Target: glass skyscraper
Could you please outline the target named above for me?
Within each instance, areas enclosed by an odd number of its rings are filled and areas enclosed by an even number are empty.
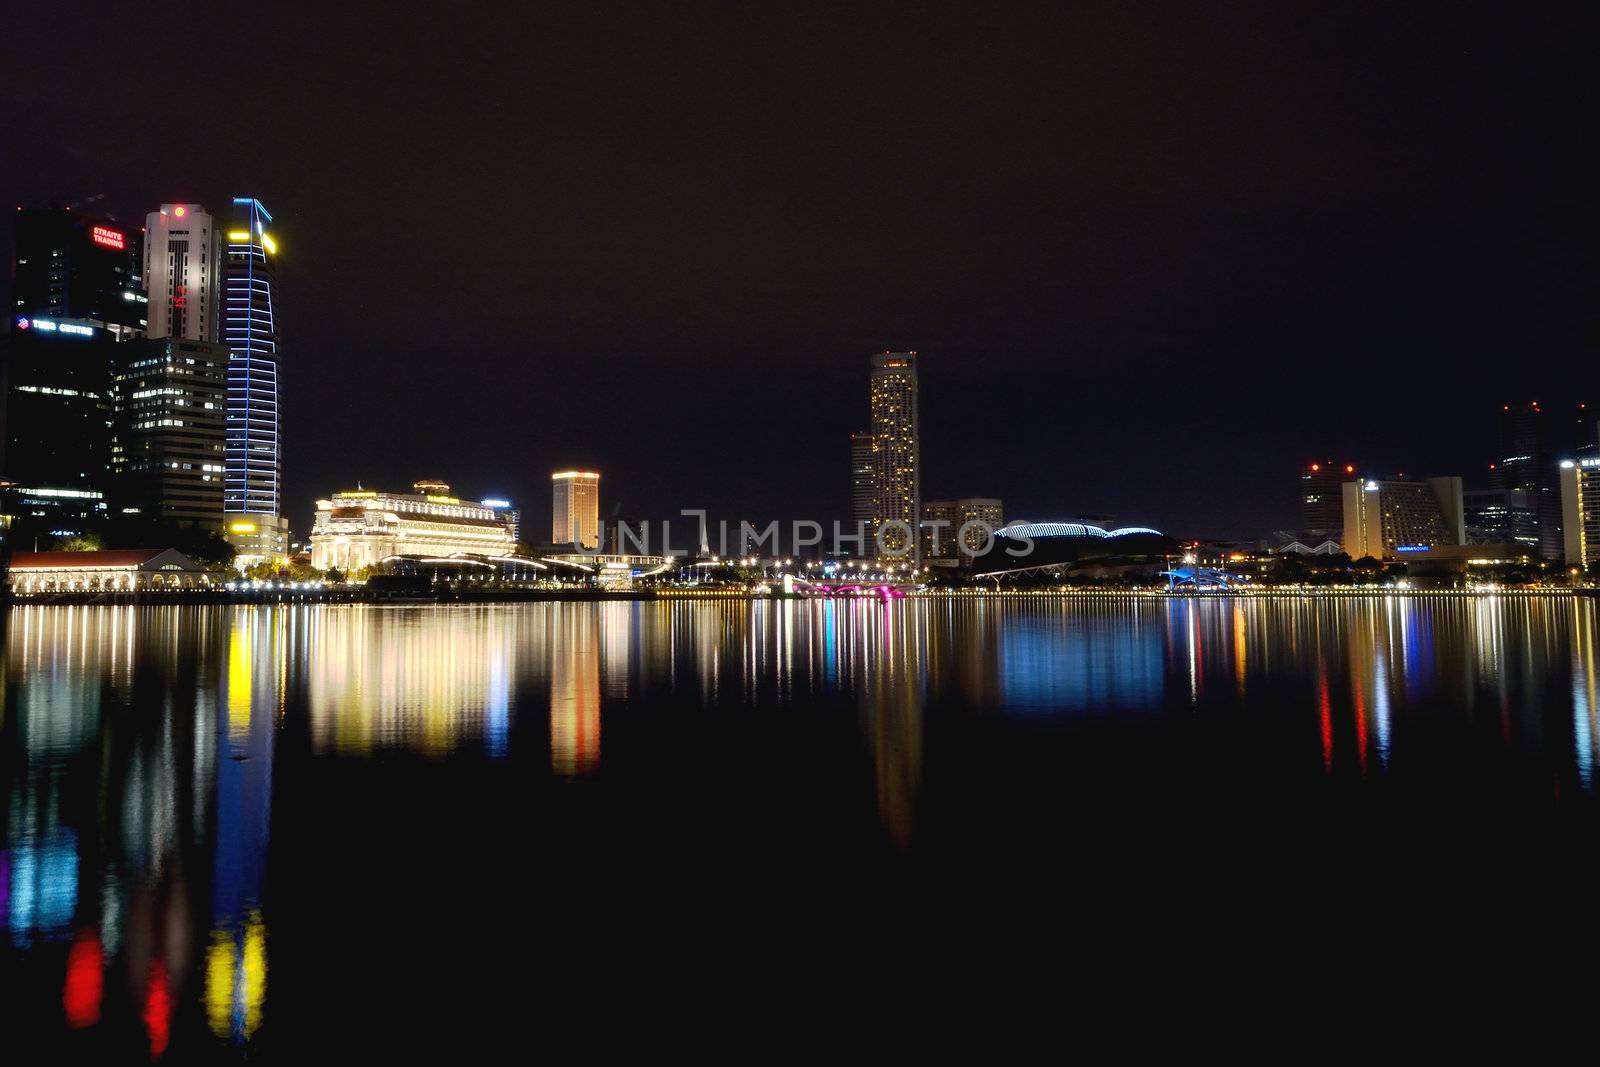
[[[222,317],[222,340],[230,350],[227,393],[227,438],[225,456],[224,509],[227,532],[243,564],[283,554],[286,549],[286,527],[281,517],[278,386],[278,328],[273,267],[277,253],[271,213],[254,197],[235,197],[226,237],[226,273]]]

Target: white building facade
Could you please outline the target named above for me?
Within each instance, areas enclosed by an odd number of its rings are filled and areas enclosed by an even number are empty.
[[[147,336],[153,339],[169,337],[215,343],[219,338],[223,251],[210,214],[198,204],[163,204],[158,211],[146,215],[144,278],[148,295]]]
[[[377,564],[394,555],[442,558],[463,554],[502,556],[512,553],[516,544],[508,525],[491,507],[437,493],[396,493],[360,490],[335,493],[329,499],[319,500],[311,534],[311,566],[321,569],[336,568],[345,572]]]

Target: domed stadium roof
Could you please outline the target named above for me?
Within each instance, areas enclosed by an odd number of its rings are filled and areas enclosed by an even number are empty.
[[[1094,525],[1071,522],[1041,522],[1037,523],[1019,523],[1007,526],[997,531],[996,536],[1034,539],[1060,537],[1087,538],[1113,538],[1136,534],[1164,536],[1161,531],[1145,527],[1124,527],[1108,530]]]
[[[1176,550],[1177,542],[1156,529],[1145,527],[1122,527],[1110,529],[1082,522],[1037,522],[1011,524],[997,531],[989,548],[973,561],[975,572],[980,575],[1065,567],[1088,561],[1120,560],[1161,562],[1164,555]]]

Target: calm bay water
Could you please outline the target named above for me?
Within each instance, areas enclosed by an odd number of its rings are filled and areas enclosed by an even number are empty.
[[[995,919],[1168,913],[1173,890],[1321,909],[1384,889],[1460,901],[1463,887],[1583,879],[1596,831],[1595,778],[1599,754],[1595,602],[1580,598],[1414,597],[1338,600],[1069,600],[559,603],[472,607],[13,608],[5,631],[0,876],[7,1039],[103,1058],[182,1060],[487,1041],[634,1000],[676,999],[707,965],[724,993],[779,980],[795,960],[825,958],[845,973],[941,945]]]

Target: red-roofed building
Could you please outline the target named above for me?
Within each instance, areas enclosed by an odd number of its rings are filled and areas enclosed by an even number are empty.
[[[76,552],[63,551],[15,553],[9,566],[8,579],[12,592],[19,595],[58,592],[74,592],[206,589],[213,587],[213,578],[196,562],[173,549],[119,549],[112,550]]]

